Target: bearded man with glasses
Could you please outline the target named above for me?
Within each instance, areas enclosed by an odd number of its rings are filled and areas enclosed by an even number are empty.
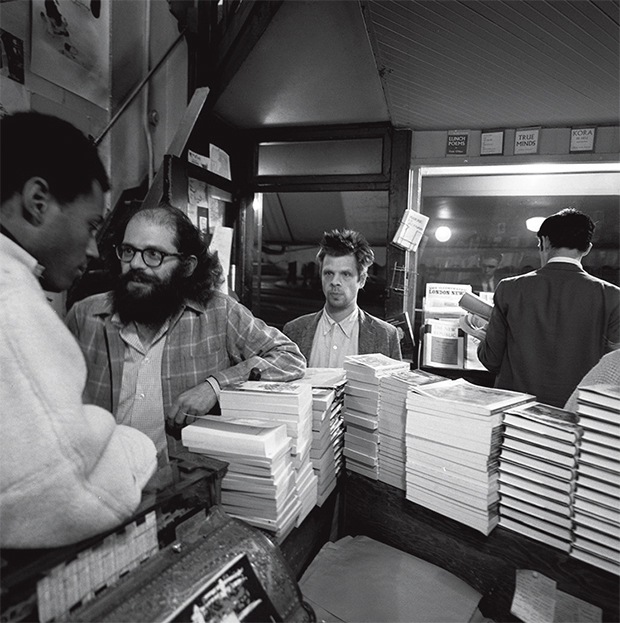
[[[129,221],[115,250],[112,292],[90,296],[75,304],[67,315],[67,325],[76,337],[86,358],[88,367],[87,393],[90,400],[111,410],[119,422],[138,428],[153,440],[157,448],[160,468],[167,464],[168,450],[179,449],[178,428],[217,408],[221,387],[248,379],[252,370],[258,370],[264,381],[289,381],[302,377],[306,361],[296,345],[281,332],[253,316],[248,309],[217,289],[222,280],[222,270],[217,257],[209,252],[199,231],[182,211],[167,205],[138,211]]]

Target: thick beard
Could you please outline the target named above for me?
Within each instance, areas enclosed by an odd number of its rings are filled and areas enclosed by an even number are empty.
[[[184,268],[179,264],[163,282],[157,277],[145,273],[141,270],[133,269],[120,276],[112,293],[113,306],[123,324],[133,322],[150,326],[160,327],[168,319],[181,309],[185,299],[182,289]],[[150,289],[138,292],[130,290],[127,286],[131,280],[152,285]]]

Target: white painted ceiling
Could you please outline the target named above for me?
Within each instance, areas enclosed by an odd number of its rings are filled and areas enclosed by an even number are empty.
[[[215,113],[239,128],[383,122],[418,130],[515,128],[528,126],[561,127],[586,124],[618,126],[620,105],[619,66],[620,3],[616,0],[285,0],[262,36],[214,106]],[[385,202],[383,196],[345,197],[340,193],[284,194],[266,198],[264,240],[298,245],[316,242],[325,228],[345,226],[361,229],[374,244],[385,244]],[[465,208],[472,216],[479,207],[474,198],[459,198],[455,209]],[[608,207],[617,209],[617,198],[608,197]],[[562,207],[561,196],[548,210]]]

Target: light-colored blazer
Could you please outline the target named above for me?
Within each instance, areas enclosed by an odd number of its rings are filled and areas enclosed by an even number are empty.
[[[402,356],[400,346],[400,342],[397,329],[390,324],[367,313],[360,309],[359,320],[360,324],[359,331],[358,354],[381,353],[394,359],[401,360]],[[305,315],[286,323],[283,329],[284,334],[296,343],[305,357],[309,361],[316,328],[324,311],[323,310]]]

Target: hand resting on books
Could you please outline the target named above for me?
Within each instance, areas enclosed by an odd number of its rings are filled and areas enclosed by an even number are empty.
[[[486,335],[486,330],[488,323],[486,320],[475,314],[467,313],[459,318],[459,327],[465,332],[481,341],[485,339]]]

